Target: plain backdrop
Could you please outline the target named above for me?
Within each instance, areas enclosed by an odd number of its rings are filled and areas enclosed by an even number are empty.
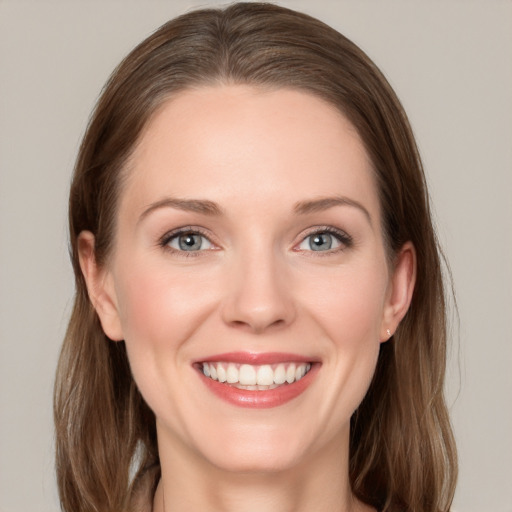
[[[460,455],[460,479],[454,507],[457,512],[512,512],[512,2],[495,0],[291,0],[278,2],[323,19],[359,44],[381,67],[405,105],[419,143],[429,181],[440,238],[452,267],[460,314],[460,330],[454,325],[447,389]],[[66,206],[69,181],[79,141],[99,91],[112,69],[131,48],[169,18],[197,6],[219,4],[212,1],[88,1],[0,0],[0,461],[0,512],[47,512],[59,510],[53,471],[52,385],[59,348],[67,320],[74,289],[67,255]]]

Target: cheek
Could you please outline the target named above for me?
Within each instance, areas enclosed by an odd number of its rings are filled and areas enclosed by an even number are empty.
[[[213,301],[212,290],[203,286],[204,281],[200,280],[186,272],[170,272],[163,268],[153,268],[149,265],[131,263],[129,270],[124,276],[120,275],[118,280],[119,286],[116,290],[118,301],[118,308],[124,335],[127,343],[135,343],[166,347],[170,345],[179,345],[182,340],[186,339],[200,322],[202,317],[209,311],[208,305]]]
[[[325,360],[329,376],[329,384],[331,389],[339,391],[330,395],[319,407],[323,408],[323,416],[331,418],[329,433],[333,433],[339,426],[339,421],[347,421],[364,398],[374,374],[380,348],[380,328],[385,302],[387,282],[387,273],[373,267],[360,271],[349,272],[341,271],[332,274],[330,279],[323,279],[322,283],[310,297],[309,306],[317,326],[321,326],[325,350]]]
[[[308,303],[308,309],[312,311],[319,325],[323,326],[331,340],[338,343],[356,348],[368,342],[378,341],[385,303],[387,286],[387,270],[380,265],[361,268],[340,269],[327,275],[321,279],[317,279],[314,287],[310,287]]]
[[[208,321],[217,299],[214,286],[204,286],[209,281],[184,269],[171,269],[165,264],[154,265],[143,259],[138,263],[134,257],[127,265],[118,265],[116,293],[118,301],[118,308],[130,366],[135,381],[144,399],[157,416],[165,415],[169,422],[179,425],[181,416],[179,412],[183,407],[177,390],[182,389],[188,377],[190,355],[199,336],[195,335],[197,330]]]
[[[194,344],[191,340],[195,340],[194,332],[207,320],[213,309],[216,299],[213,287],[204,287],[204,280],[183,271],[171,271],[164,265],[152,266],[144,262],[138,264],[132,260],[126,272],[119,275],[117,293],[120,319],[132,372],[139,388],[150,406],[156,405],[155,400],[168,395],[171,383],[179,377],[173,369],[171,376],[168,369],[189,367],[184,365]]]

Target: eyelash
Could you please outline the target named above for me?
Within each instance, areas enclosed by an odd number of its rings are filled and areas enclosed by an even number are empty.
[[[352,237],[345,232],[339,229],[335,228],[331,226],[320,226],[309,232],[302,237],[301,241],[298,245],[302,244],[306,239],[314,236],[320,234],[327,234],[331,235],[341,244],[340,247],[323,251],[303,251],[306,252],[316,252],[315,256],[322,256],[331,254],[339,252],[345,250],[353,246],[353,241]],[[298,251],[301,249],[295,249]]]
[[[191,226],[184,226],[186,227],[179,228],[166,233],[159,241],[159,245],[165,250],[184,257],[196,257],[200,255],[205,250],[191,251],[177,250],[177,249],[170,247],[169,243],[174,239],[182,235],[188,234],[191,235],[198,235],[203,237],[208,240],[211,244],[215,246],[214,242],[210,240],[210,235],[204,231],[199,228]]]
[[[188,251],[180,250],[170,247],[169,243],[174,239],[182,235],[188,234],[201,236],[207,239],[215,247],[215,243],[210,240],[210,235],[201,229],[193,226],[187,226],[167,232],[159,241],[159,246],[165,250],[184,257],[197,257],[206,250]],[[310,251],[295,249],[296,251],[309,252],[317,252],[316,256],[321,256],[327,254],[337,253],[353,246],[353,238],[345,232],[331,226],[320,226],[309,232],[302,237],[300,242],[295,247],[303,243],[308,238],[320,234],[328,234],[333,236],[342,246],[324,251]]]

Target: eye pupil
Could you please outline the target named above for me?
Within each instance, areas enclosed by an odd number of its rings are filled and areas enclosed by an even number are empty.
[[[195,250],[199,250],[202,244],[202,240],[200,235],[190,233],[188,234],[184,234],[179,237],[179,248],[185,251]]]
[[[329,250],[332,246],[332,235],[325,233],[318,233],[311,237],[310,242],[310,248],[317,251],[320,250]]]

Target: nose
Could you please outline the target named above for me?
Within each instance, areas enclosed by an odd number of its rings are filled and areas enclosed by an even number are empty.
[[[293,322],[296,314],[292,291],[292,284],[285,269],[278,259],[272,255],[252,254],[239,258],[234,265],[230,268],[227,286],[227,293],[222,310],[223,320],[231,326],[240,328],[255,333],[260,334],[270,329],[274,329],[286,326]]]

